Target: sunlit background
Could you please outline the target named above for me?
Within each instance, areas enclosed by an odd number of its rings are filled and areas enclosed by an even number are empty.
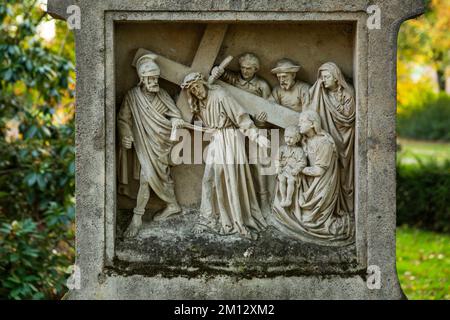
[[[64,22],[51,19],[45,13],[46,1],[11,0],[0,5],[0,76],[0,299],[60,299],[66,291],[65,282],[72,269],[74,254],[74,115],[75,64],[73,35]],[[409,299],[450,299],[450,50],[450,0],[427,0],[427,11],[424,16],[404,23],[400,30],[398,41],[398,102],[397,213],[398,219],[397,242],[397,268],[403,290]]]

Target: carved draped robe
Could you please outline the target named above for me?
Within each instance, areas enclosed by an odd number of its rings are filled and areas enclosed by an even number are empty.
[[[317,81],[311,89],[311,109],[315,111],[320,115],[322,128],[331,135],[336,145],[339,157],[340,185],[339,210],[351,213],[354,212],[354,151],[355,129],[354,125],[355,119],[355,101],[353,92],[348,89],[340,87],[337,92],[332,92],[324,88],[321,82]]]
[[[347,213],[339,216],[338,209],[338,202],[340,191],[338,164],[338,158],[335,144],[330,135],[323,131],[313,137],[307,139],[304,147],[308,161],[308,166],[322,168],[325,172],[319,176],[310,176],[302,175],[294,193],[294,198],[291,207],[284,207],[280,206],[281,196],[278,187],[273,206],[274,217],[273,222],[283,232],[305,241],[331,246],[344,245],[353,242],[353,227],[352,216]]]
[[[135,87],[126,94],[118,115],[118,121],[119,137],[121,141],[124,136],[132,136],[134,140],[133,144],[138,161],[134,160],[133,169],[133,177],[136,179],[144,179],[160,199],[167,203],[171,203],[175,201],[174,184],[170,174],[169,162],[170,158],[170,152],[174,142],[170,140],[170,135],[172,127],[172,120],[177,119],[181,119],[181,114],[172,99],[167,92],[160,88],[160,91],[154,94],[145,94],[140,87]],[[127,150],[121,147],[119,153],[119,183],[125,185],[129,185],[129,179]],[[127,188],[123,188],[126,194]]]
[[[213,133],[206,152],[206,166],[202,186],[201,214],[209,221],[219,221],[222,233],[227,234],[237,233],[246,235],[250,229],[257,231],[264,229],[266,224],[258,204],[249,164],[246,158],[244,134],[254,139],[256,132],[256,128],[250,117],[234,99],[219,86],[211,86],[205,103],[201,106],[197,115],[208,129],[212,129]]]

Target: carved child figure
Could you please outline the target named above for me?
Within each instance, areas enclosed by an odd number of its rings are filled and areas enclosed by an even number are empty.
[[[292,197],[298,180],[298,176],[307,165],[307,161],[306,156],[302,148],[298,144],[301,139],[301,135],[297,126],[291,126],[285,129],[285,135],[284,135],[286,144],[280,147],[278,163],[278,176],[280,192],[282,199],[280,204],[284,207],[289,207],[292,202]]]

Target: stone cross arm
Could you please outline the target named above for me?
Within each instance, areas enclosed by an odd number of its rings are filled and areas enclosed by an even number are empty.
[[[267,112],[267,122],[283,128],[297,124],[299,113],[288,108],[267,100],[219,80],[215,82],[227,90],[250,115],[255,116],[262,112]],[[178,85],[180,85],[187,74],[194,71],[192,67],[188,67],[184,65],[160,55],[156,55],[158,56],[156,60],[161,70],[161,78]],[[185,120],[189,122],[193,115],[187,115],[188,112],[184,106],[183,107],[179,106]],[[151,51],[140,49],[135,56],[138,57]]]
[[[255,116],[262,112],[267,113],[267,122],[268,122],[282,128],[285,128],[292,125],[297,125],[298,121],[299,113],[289,108],[280,105],[240,89],[222,81],[216,81],[216,83],[226,89],[235,99],[250,115]]]
[[[162,56],[159,57],[158,62],[162,70],[165,70],[166,74],[161,75],[163,78],[172,82],[178,85],[182,82],[184,76],[193,71],[199,72],[206,76],[208,75],[213,66],[223,42],[228,26],[229,25],[219,23],[217,24],[208,24],[206,27],[190,67],[178,63]],[[176,103],[182,115],[183,119],[189,122],[192,118],[192,117],[187,100],[187,95],[182,91],[177,99]],[[139,56],[149,51],[144,49],[139,49],[136,56]]]

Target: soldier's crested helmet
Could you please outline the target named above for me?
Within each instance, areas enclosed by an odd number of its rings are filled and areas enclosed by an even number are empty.
[[[160,74],[160,69],[156,62],[155,63],[156,55],[152,54],[146,54],[142,56],[136,61],[136,67],[139,77],[152,76],[159,76]]]

